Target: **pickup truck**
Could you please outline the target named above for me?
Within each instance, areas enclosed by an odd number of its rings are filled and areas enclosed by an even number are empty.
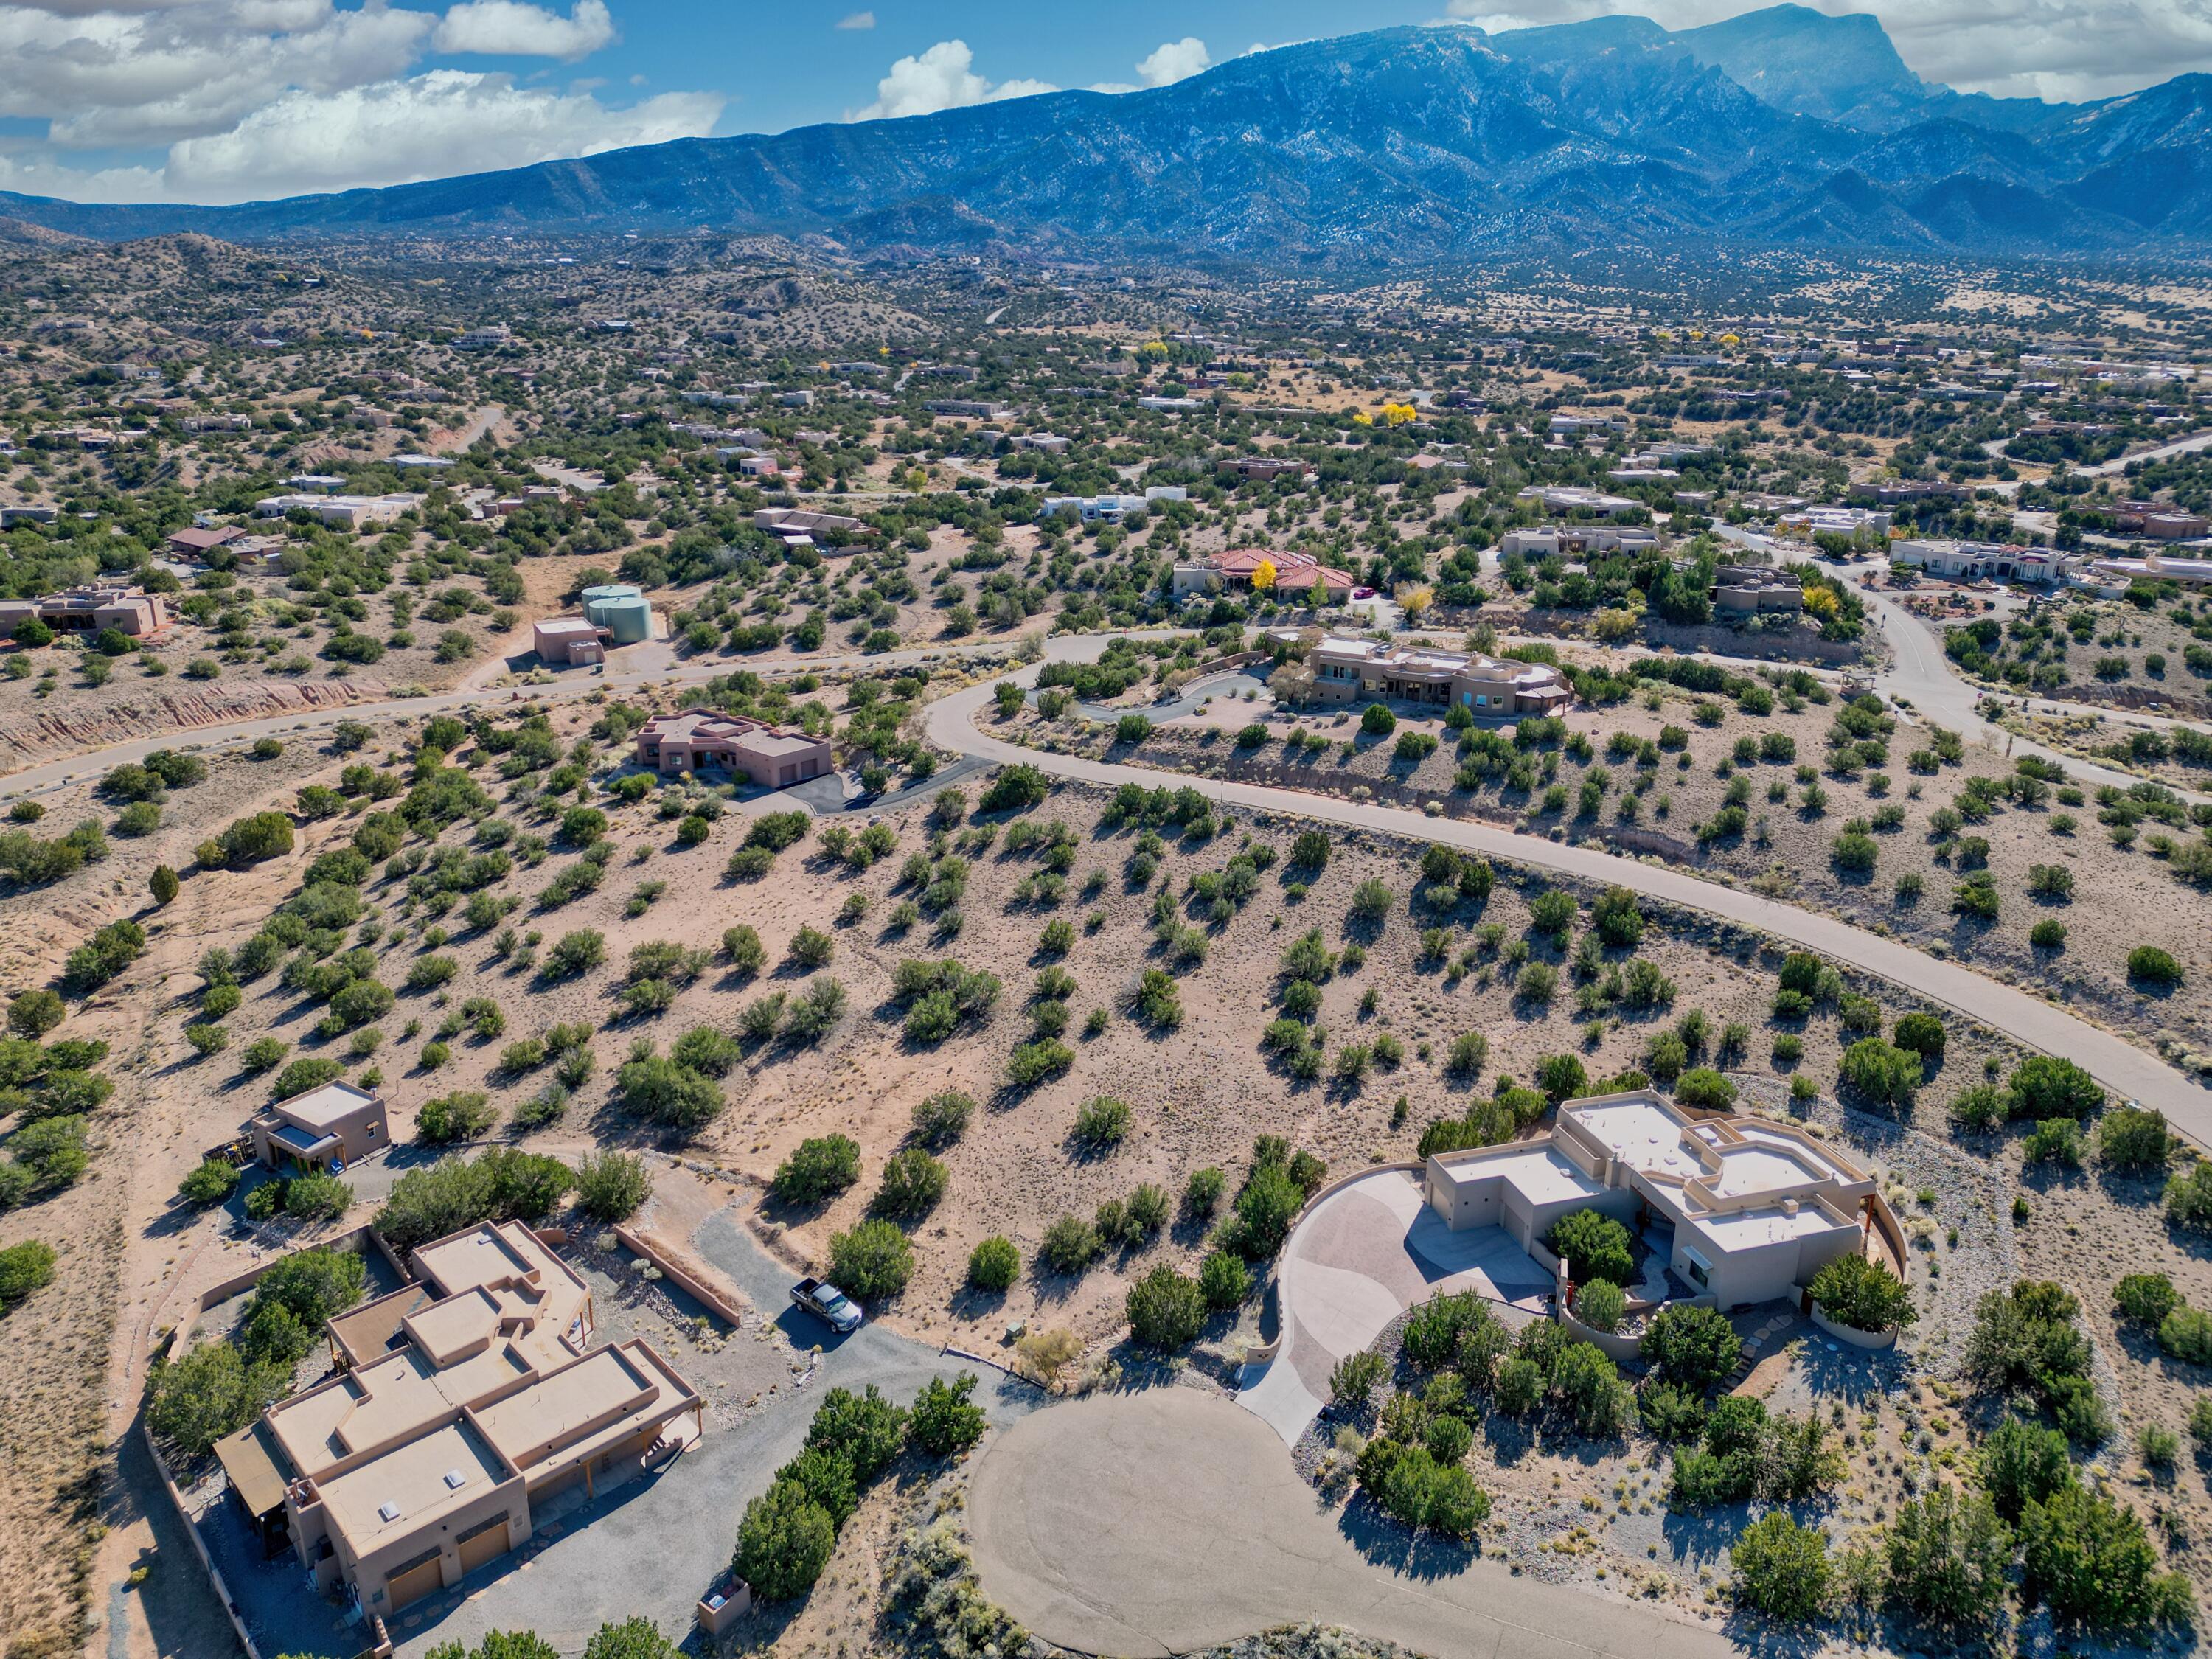
[[[864,1322],[861,1310],[835,1286],[814,1278],[805,1278],[791,1287],[791,1301],[800,1309],[820,1318],[839,1334],[847,1334],[855,1329]]]

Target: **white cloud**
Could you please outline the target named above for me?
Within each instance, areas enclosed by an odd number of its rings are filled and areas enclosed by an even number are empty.
[[[51,142],[66,148],[145,146],[225,130],[289,88],[321,94],[392,77],[414,63],[437,22],[436,15],[378,5],[340,12],[326,0],[206,0],[132,15],[110,9],[73,19],[49,10],[0,5],[0,116],[48,119]]]
[[[186,140],[171,148],[164,179],[165,194],[178,199],[217,202],[387,185],[468,172],[488,171],[704,134],[711,129],[724,104],[719,94],[671,92],[618,111],[586,96],[521,89],[505,76],[440,69],[412,78],[354,88],[330,97],[289,92],[223,134]]]
[[[1164,43],[1135,66],[1140,80],[1146,87],[1158,87],[1170,84],[1197,74],[1209,67],[1211,60],[1204,41],[1192,35],[1178,41]]]
[[[838,21],[833,27],[839,31],[868,31],[875,28],[877,20],[872,10],[862,10],[848,15]]]
[[[2069,100],[2102,98],[2153,84],[2182,73],[2212,70],[2212,0],[1806,0],[1814,9],[1832,15],[1865,11],[1878,17],[1908,66],[1924,79],[1965,91]],[[1691,27],[1736,15],[1752,8],[1747,0],[1448,0],[1448,15],[1494,33],[1614,14],[1647,15],[1670,29]]]
[[[131,167],[93,170],[73,168],[33,151],[14,154],[0,153],[0,189],[21,194],[56,198],[80,202],[158,200],[162,191],[159,169]]]
[[[963,40],[955,40],[938,42],[920,55],[899,58],[878,84],[876,101],[847,117],[854,121],[906,117],[1054,91],[1059,88],[1045,82],[1019,78],[994,84],[973,70],[973,52]]]
[[[432,38],[434,49],[443,53],[538,56],[573,62],[614,42],[617,31],[605,0],[576,0],[568,17],[520,0],[465,0],[448,11]]]

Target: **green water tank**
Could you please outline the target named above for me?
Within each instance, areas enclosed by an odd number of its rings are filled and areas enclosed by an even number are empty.
[[[612,584],[585,589],[582,598],[585,617],[596,627],[608,629],[612,643],[618,646],[642,641],[651,637],[652,609],[638,586],[628,584]]]

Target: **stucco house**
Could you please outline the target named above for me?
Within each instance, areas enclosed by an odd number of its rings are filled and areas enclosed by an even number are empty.
[[[1672,1229],[1665,1264],[1678,1277],[1724,1310],[1790,1296],[1829,1261],[1867,1249],[1869,1239],[1897,1237],[1871,1172],[1795,1124],[1749,1116],[1698,1117],[1649,1088],[1567,1102],[1559,1109],[1553,1133],[1539,1139],[1431,1156],[1425,1170],[1425,1200],[1453,1231],[1497,1225],[1526,1250],[1536,1246],[1560,1218],[1579,1209],[1596,1209],[1632,1227]]]
[[[251,1120],[246,1127],[258,1161],[273,1169],[293,1167],[324,1169],[351,1164],[391,1144],[386,1107],[379,1096],[342,1080],[335,1080],[276,1103]]]
[[[1315,695],[1323,700],[1346,702],[1392,698],[1432,704],[1463,706],[1478,715],[1549,714],[1571,704],[1574,693],[1556,667],[1427,647],[1402,647],[1358,639],[1330,637],[1322,639],[1309,655],[1316,677]]]
[[[652,718],[637,732],[635,753],[638,763],[664,774],[718,769],[741,771],[756,784],[779,788],[830,773],[834,768],[830,740],[710,709],[696,708]]]
[[[528,1540],[548,1500],[577,1486],[593,1494],[660,1465],[703,1433],[702,1397],[643,1339],[593,1348],[592,1296],[584,1282],[525,1225],[510,1222],[478,1225],[420,1246],[412,1255],[416,1280],[332,1319],[326,1328],[337,1375],[272,1407],[257,1424],[217,1444],[229,1480],[264,1534],[289,1540],[317,1593],[342,1592],[367,1617],[386,1618]]]
[[[1322,565],[1309,555],[1294,551],[1247,548],[1176,561],[1172,572],[1173,592],[1180,598],[1192,593],[1253,590],[1255,574],[1263,564],[1273,568],[1272,593],[1317,606],[1340,604],[1349,598],[1356,583],[1351,573]]]

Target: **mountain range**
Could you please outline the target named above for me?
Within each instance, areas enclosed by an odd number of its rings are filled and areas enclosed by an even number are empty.
[[[1164,88],[1120,94],[1062,92],[904,118],[811,126],[776,135],[688,140],[443,180],[227,207],[89,205],[0,192],[0,216],[106,240],[191,229],[239,240],[343,235],[716,232],[775,234],[860,256],[996,251],[1095,260],[1152,259],[1275,268],[1467,264],[1591,248],[1781,247],[2002,257],[2202,252],[2212,248],[2212,76],[2190,75],[2114,99],[2075,106],[1960,94],[1914,76],[1875,19],[1782,5],[1684,32],[1622,15],[1497,34],[1455,26],[1391,29],[1256,52]]]

